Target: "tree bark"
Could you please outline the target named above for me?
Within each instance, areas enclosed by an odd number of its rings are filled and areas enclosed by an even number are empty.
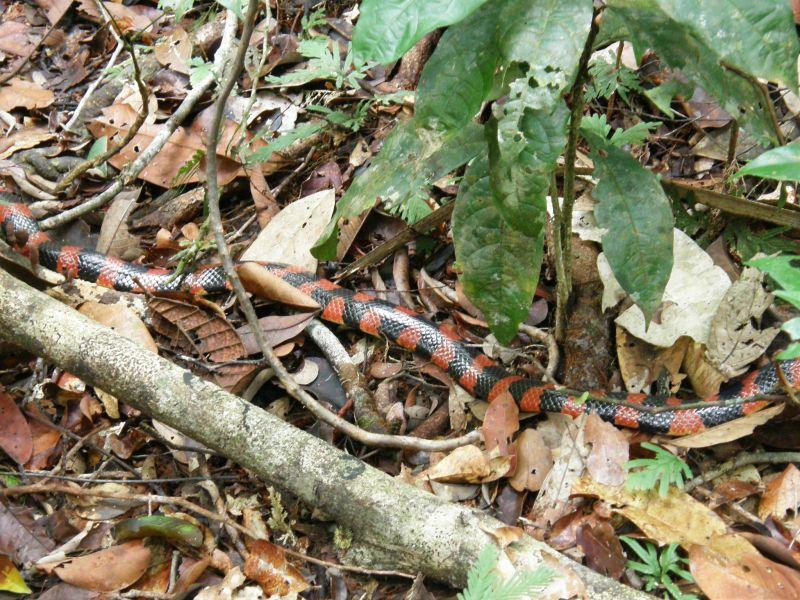
[[[23,283],[0,269],[0,339],[14,344],[57,365],[213,449],[326,514],[353,532],[353,545],[347,555],[365,566],[396,569],[415,573],[463,587],[468,570],[482,548],[493,539],[485,532],[495,530],[504,524],[478,511],[454,505],[399,481],[283,421],[154,354]],[[529,567],[544,560],[561,575],[560,582],[583,583],[589,596],[621,599],[649,597],[579,565],[532,538],[525,536],[506,552],[516,564]]]

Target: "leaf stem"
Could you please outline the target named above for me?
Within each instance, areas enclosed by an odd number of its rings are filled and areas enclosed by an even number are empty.
[[[558,342],[563,342],[565,332],[564,315],[572,287],[572,215],[575,198],[575,163],[580,124],[584,107],[583,88],[588,78],[588,64],[599,27],[599,11],[595,11],[579,62],[575,80],[570,92],[571,104],[570,118],[565,156],[564,188],[560,219],[556,219],[555,228],[560,230],[557,235],[560,239],[560,250],[563,273],[563,277],[559,276],[557,283],[556,336]],[[556,197],[554,204],[558,202]]]

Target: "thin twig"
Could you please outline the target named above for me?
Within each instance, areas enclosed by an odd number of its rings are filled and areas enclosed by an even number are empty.
[[[149,114],[149,93],[142,79],[139,65],[133,45],[124,37],[116,21],[100,0],[96,0],[95,4],[110,26],[115,39],[127,49],[131,58],[133,74],[142,102],[142,107],[135,120],[121,141],[92,159],[84,161],[73,168],[56,184],[53,191],[59,193],[67,189],[73,181],[89,170],[109,160],[129,144],[137,134]]]
[[[229,57],[235,37],[238,21],[234,13],[228,10],[222,42],[215,56],[215,73],[210,74],[194,88],[187,95],[172,115],[163,125],[148,147],[131,163],[125,168],[108,188],[90,200],[76,207],[44,220],[40,222],[40,228],[45,230],[59,227],[103,206],[117,195],[124,187],[134,181],[145,167],[154,159],[180,124],[188,117],[197,103],[215,81],[216,73],[221,72]]]
[[[738,469],[743,466],[757,464],[797,464],[800,460],[800,452],[761,452],[749,453],[743,453],[731,460],[726,462],[714,469],[704,473],[692,479],[685,484],[684,489],[686,492],[690,492],[702,484],[712,480],[720,476]]]
[[[92,83],[81,98],[72,115],[68,122],[63,126],[63,130],[67,132],[71,132],[73,127],[80,117],[85,106],[89,101],[94,93],[109,71],[115,64],[124,47],[122,43],[117,44],[108,62],[99,75]]]
[[[216,102],[208,134],[207,146],[209,150],[207,157],[207,197],[211,227],[222,263],[244,315],[266,360],[289,395],[301,403],[320,420],[334,427],[346,435],[366,445],[381,447],[406,448],[443,451],[478,441],[481,433],[476,431],[455,440],[431,441],[408,437],[372,433],[361,429],[327,410],[300,387],[271,348],[258,321],[254,308],[236,272],[236,268],[226,244],[219,203],[219,190],[217,178],[216,146],[225,103],[243,67],[244,56],[252,32],[257,0],[249,0],[247,13],[237,54],[225,79]]]

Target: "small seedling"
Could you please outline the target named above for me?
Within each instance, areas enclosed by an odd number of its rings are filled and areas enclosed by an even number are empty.
[[[467,586],[462,593],[457,594],[458,600],[522,600],[538,593],[551,582],[555,575],[543,565],[532,571],[517,572],[508,582],[502,582],[496,570],[501,551],[494,544],[488,544],[483,549],[468,574]]]
[[[654,545],[650,543],[643,545],[636,540],[625,536],[620,536],[621,540],[629,546],[641,560],[641,562],[628,560],[627,566],[642,576],[645,582],[645,591],[649,592],[659,588],[664,588],[671,598],[678,600],[697,600],[695,595],[682,593],[672,578],[677,577],[689,582],[694,582],[692,575],[683,567],[689,562],[677,554],[678,544],[671,543],[659,553]]]
[[[669,452],[653,444],[645,442],[641,446],[655,453],[655,457],[631,460],[626,463],[626,469],[631,471],[628,475],[626,485],[629,490],[649,490],[655,488],[658,483],[659,496],[664,497],[668,494],[669,485],[673,485],[682,490],[684,483],[684,478],[690,478],[692,474],[691,469],[683,460]],[[634,471],[630,469],[639,469]]]

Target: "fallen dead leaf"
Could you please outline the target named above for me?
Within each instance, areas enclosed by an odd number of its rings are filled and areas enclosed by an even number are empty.
[[[40,566],[43,570],[54,571],[56,575],[64,581],[81,588],[95,591],[110,592],[116,591],[132,585],[144,574],[150,565],[151,557],[151,551],[145,545],[142,540],[135,540],[83,556],[71,559],[60,565],[46,569],[48,565]]]
[[[295,337],[304,331],[310,320],[314,318],[315,313],[299,313],[288,315],[269,315],[258,320],[269,344],[275,347]],[[245,352],[249,355],[259,353],[260,350],[249,325],[244,325],[236,331],[240,336]]]
[[[237,271],[246,290],[260,298],[270,299],[277,302],[304,309],[317,310],[321,308],[314,300],[255,262],[246,262],[238,267]]]
[[[33,454],[33,440],[30,428],[27,420],[15,402],[11,395],[6,392],[4,387],[0,384],[0,447],[11,459],[20,464],[26,463]]]
[[[430,468],[426,473],[428,480],[446,483],[479,483],[491,475],[491,468],[487,456],[476,445],[466,445],[456,449]]]
[[[265,540],[257,540],[248,544],[249,553],[243,568],[244,574],[249,578],[257,582],[268,597],[275,595],[285,597],[289,594],[296,594],[308,589],[309,585],[296,567],[289,563],[282,549]]]
[[[577,544],[585,554],[587,564],[592,570],[617,580],[621,577],[627,564],[627,560],[618,537],[609,523],[605,521],[600,521],[595,524],[585,523],[578,528],[576,538]]]
[[[696,582],[704,593],[712,600],[728,600],[736,598],[746,598],[750,600],[792,600],[800,597],[800,574],[787,566],[768,560],[755,551],[735,559],[721,555],[710,548],[697,545],[689,549],[689,562],[690,570]]]
[[[789,464],[782,473],[768,482],[764,493],[759,503],[758,516],[763,520],[770,516],[779,520],[783,519],[789,511],[796,513],[800,503],[800,470],[793,464]]]
[[[186,31],[180,27],[175,27],[169,35],[158,39],[155,45],[154,54],[157,61],[164,66],[168,66],[175,71],[181,73],[189,75],[190,71],[188,65],[192,52],[192,43]]]
[[[530,491],[538,491],[553,465],[552,451],[548,448],[541,434],[535,429],[529,428],[522,431],[515,441],[517,461],[515,473],[509,478],[509,483],[513,489],[520,492],[526,489]]]
[[[492,451],[497,449],[501,455],[508,455],[512,454],[511,438],[515,432],[519,430],[519,409],[516,402],[509,392],[504,392],[490,403],[484,416],[482,430],[486,451]]]
[[[37,561],[51,552],[55,545],[43,528],[35,523],[31,508],[11,507],[0,502],[0,554],[8,556],[16,563],[21,564]]]
[[[687,435],[679,438],[670,438],[670,444],[686,448],[703,448],[736,440],[751,434],[755,428],[767,422],[784,410],[784,404],[778,404],[711,428],[699,433]]]
[[[53,92],[33,82],[17,78],[13,78],[2,87],[0,89],[0,110],[9,112],[16,108],[23,108],[31,110],[44,108],[50,106],[55,101],[55,96]]]
[[[5,591],[20,594],[30,594],[31,590],[26,585],[21,575],[15,566],[7,556],[0,555],[0,591]]]
[[[29,56],[35,47],[35,38],[30,31],[30,25],[19,21],[9,20],[3,20],[0,24],[0,51],[9,54],[22,57]]]
[[[241,256],[242,261],[257,261],[282,263],[296,266],[312,272],[316,270],[318,260],[309,252],[330,220],[335,206],[335,193],[333,189],[321,191],[293,202],[273,217],[251,245]]]
[[[96,246],[96,250],[101,253],[110,255],[128,261],[136,260],[142,253],[139,237],[131,234],[128,228],[127,219],[136,204],[141,188],[124,190],[115,197],[105,214]]]
[[[0,139],[0,160],[8,158],[19,151],[35,147],[41,143],[50,140],[56,135],[45,128],[29,127],[21,130],[11,135],[6,136]],[[0,39],[2,39],[2,33],[0,33]],[[0,32],[2,29],[2,25],[0,25]]]
[[[755,551],[752,545],[741,536],[728,533],[727,525],[716,513],[684,492],[672,487],[664,498],[656,490],[640,491],[629,491],[623,486],[614,487],[601,484],[585,476],[577,480],[571,489],[574,494],[596,496],[611,504],[612,511],[621,514],[631,521],[649,538],[657,541],[659,545],[677,543],[688,550],[697,545],[706,546],[725,556],[735,558]]]
[[[594,480],[607,485],[614,486],[622,485],[625,481],[627,472],[625,466],[629,459],[629,442],[625,434],[611,424],[601,420],[597,414],[591,413],[587,417],[584,435],[585,441],[592,445],[586,462],[588,472]]]
[[[686,337],[679,338],[674,344],[666,348],[658,347],[641,340],[630,334],[622,327],[618,325],[616,329],[616,346],[621,375],[629,392],[636,393],[640,392],[649,386],[665,371],[669,374],[670,388],[675,392],[685,376],[679,372],[690,338]]]

